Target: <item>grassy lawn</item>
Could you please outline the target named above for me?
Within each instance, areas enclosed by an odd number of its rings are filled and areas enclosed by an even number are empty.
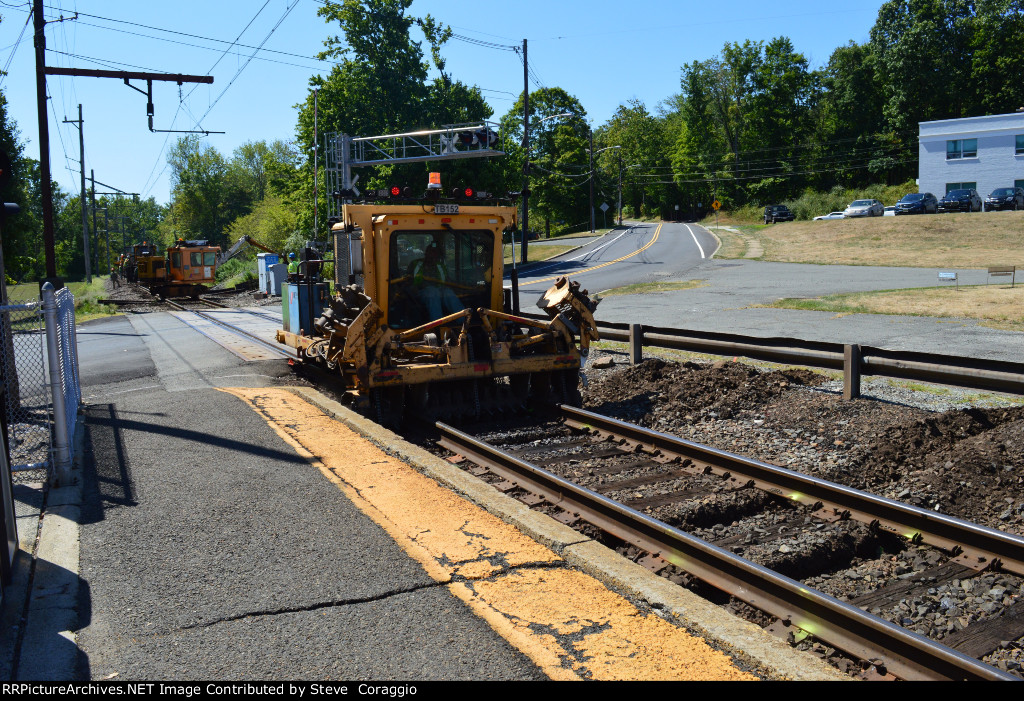
[[[605,290],[598,293],[603,297],[611,296],[637,294],[666,292],[691,289],[705,285],[705,281],[701,280],[691,280],[683,282],[665,282],[641,283]]]
[[[1024,248],[1021,244],[1024,227],[1024,212],[994,212],[990,213],[964,213],[844,220],[786,222],[767,226],[733,221],[724,218],[720,224],[738,229],[740,234],[721,229],[712,229],[724,242],[718,258],[744,258],[750,241],[758,241],[764,252],[758,259],[767,261],[826,264],[897,266],[935,268],[982,268],[998,265],[1015,265],[1024,269]],[[715,227],[713,218],[705,224]]]
[[[556,257],[576,248],[576,246],[570,245],[528,245],[527,250],[527,262],[541,262]],[[512,248],[510,244],[503,247],[504,261],[505,266],[511,266],[512,262]],[[516,246],[515,255],[516,264],[519,265],[521,260],[521,251],[519,246]]]
[[[84,282],[66,282],[65,286],[75,295],[76,322],[80,323],[88,320],[112,315],[118,313],[115,305],[100,305],[98,300],[107,296],[105,284],[109,277],[94,276],[91,285]],[[37,282],[6,286],[10,304],[21,304],[39,300],[39,286]]]
[[[776,308],[799,309],[834,312],[838,314],[852,314],[859,313],[978,319],[986,326],[1024,332],[1024,285],[1011,286],[1000,284],[991,285],[951,287],[917,288],[831,295],[812,299],[782,299],[770,305],[762,305]]]

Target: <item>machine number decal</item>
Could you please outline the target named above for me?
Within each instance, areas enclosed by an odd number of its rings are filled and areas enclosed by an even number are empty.
[[[434,208],[434,214],[459,214],[459,204],[436,204]]]

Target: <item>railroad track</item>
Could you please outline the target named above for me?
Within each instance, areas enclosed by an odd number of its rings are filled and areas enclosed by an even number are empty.
[[[463,466],[506,492],[572,526],[599,530],[608,542],[643,565],[679,583],[726,594],[774,619],[768,629],[797,643],[809,635],[858,661],[866,678],[938,679],[1018,679],[978,659],[1024,634],[1024,606],[1012,603],[998,616],[978,620],[938,642],[878,615],[920,593],[972,582],[994,571],[1024,582],[1024,538],[1008,534],[571,407],[563,406],[560,425],[488,433],[485,441],[439,422],[440,446],[463,458]],[[817,573],[842,571],[855,557],[873,548],[913,547],[929,552],[929,566],[844,602],[799,581]]]
[[[165,300],[166,304],[175,310],[193,313],[223,329],[257,344],[261,347],[269,350],[283,358],[294,359],[295,355],[282,345],[270,342],[215,315],[202,311],[203,306],[224,309],[229,309],[236,312],[246,312],[246,310],[234,308],[212,301],[201,298],[197,300]]]

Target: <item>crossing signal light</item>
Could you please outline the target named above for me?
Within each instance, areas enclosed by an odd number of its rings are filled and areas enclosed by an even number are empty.
[[[389,193],[391,197],[399,197],[401,194],[401,189],[396,185],[394,185],[390,188]]]

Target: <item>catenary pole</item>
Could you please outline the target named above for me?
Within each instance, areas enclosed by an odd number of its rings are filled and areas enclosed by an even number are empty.
[[[523,141],[524,153],[523,178],[523,218],[522,227],[523,235],[521,245],[521,263],[525,265],[528,259],[529,215],[529,174],[530,168],[529,99],[529,77],[528,70],[527,41],[524,37],[523,42],[524,88],[524,137]]]
[[[36,67],[37,106],[40,155],[39,165],[40,169],[40,191],[43,220],[43,237],[46,277],[56,279],[56,263],[54,241],[54,223],[50,166],[46,84],[46,68],[45,57],[46,47],[44,30],[45,24],[42,0],[33,0],[34,40]]]
[[[78,120],[69,120],[65,119],[63,123],[69,123],[74,124],[78,127],[80,134],[80,166],[81,188],[81,212],[83,236],[83,249],[86,279],[87,283],[91,284],[91,269],[88,222],[86,207],[86,198],[87,194],[85,186],[84,157],[84,123],[82,113],[82,105],[78,104]]]

